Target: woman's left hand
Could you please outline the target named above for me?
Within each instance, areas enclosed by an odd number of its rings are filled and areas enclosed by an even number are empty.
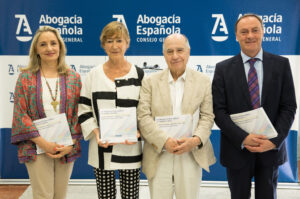
[[[45,154],[52,158],[54,159],[56,158],[60,158],[71,152],[73,148],[73,145],[68,146],[56,147],[56,151],[57,153],[55,154],[47,153]]]
[[[126,141],[120,144],[131,145],[138,143],[136,142],[129,142],[128,140],[124,140]],[[138,129],[137,131],[137,138],[141,137],[140,136],[140,133]]]

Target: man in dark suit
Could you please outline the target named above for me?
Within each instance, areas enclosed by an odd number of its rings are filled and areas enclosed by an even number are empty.
[[[261,46],[263,35],[263,26],[262,21],[257,15],[251,14],[246,14],[237,20],[235,27],[236,38],[240,45],[241,53],[231,58],[217,64],[213,80],[212,86],[215,121],[221,130],[221,143],[220,160],[222,165],[226,167],[228,182],[232,199],[249,199],[251,194],[251,180],[254,176],[255,182],[255,199],[271,199],[276,198],[276,191],[278,175],[278,166],[287,161],[285,139],[293,122],[296,109],[296,103],[294,85],[290,65],[288,59],[283,57],[271,54],[263,51]],[[256,132],[248,133],[237,126],[230,118],[230,114],[240,113],[258,108],[263,107],[267,115],[278,133],[277,137],[268,140],[266,136],[256,134]]]

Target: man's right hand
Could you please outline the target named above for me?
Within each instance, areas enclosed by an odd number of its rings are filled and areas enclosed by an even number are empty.
[[[170,153],[172,153],[176,152],[175,149],[178,145],[179,147],[179,145],[176,139],[172,138],[168,138],[164,146],[166,150]]]
[[[245,147],[246,145],[253,146],[258,146],[261,144],[259,143],[255,140],[255,138],[258,139],[262,139],[264,140],[269,138],[265,137],[267,136],[254,134],[250,134],[244,139],[243,144]]]

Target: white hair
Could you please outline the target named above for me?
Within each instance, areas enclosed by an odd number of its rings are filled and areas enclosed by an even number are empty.
[[[164,40],[163,45],[163,52],[166,50],[165,45],[167,39],[173,36],[182,37],[184,37],[187,49],[190,49],[190,45],[187,37],[183,34],[177,33],[173,33],[175,34],[171,34],[167,36]]]

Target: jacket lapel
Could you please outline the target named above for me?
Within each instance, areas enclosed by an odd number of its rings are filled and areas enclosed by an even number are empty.
[[[162,72],[158,86],[159,91],[161,96],[162,102],[161,100],[162,106],[165,110],[166,108],[166,112],[169,116],[170,115],[173,113],[173,110],[171,102],[170,89],[168,81],[169,76],[168,69],[167,69]]]
[[[36,80],[36,102],[39,115],[39,118],[45,118],[46,116],[44,110],[42,98],[43,89],[42,86],[41,74],[40,70],[39,70],[36,75],[37,75]]]
[[[233,63],[233,71],[235,74],[234,76],[236,79],[237,86],[240,87],[241,90],[245,98],[247,104],[251,107],[252,107],[252,105],[249,91],[248,86],[247,80],[245,74],[244,64],[242,60],[240,53],[236,58]]]
[[[193,77],[194,79],[192,72],[191,73],[190,69],[186,69],[186,78],[184,86],[184,90],[182,102],[182,106],[181,108],[182,114],[186,114],[188,111],[189,106],[191,101],[192,98],[193,100],[193,96],[195,92],[193,90]]]
[[[261,107],[264,104],[268,95],[267,96],[268,91],[271,87],[270,83],[272,83],[272,72],[271,67],[273,67],[273,64],[271,59],[269,59],[269,56],[264,51],[263,56],[263,83],[262,90],[261,103]]]

